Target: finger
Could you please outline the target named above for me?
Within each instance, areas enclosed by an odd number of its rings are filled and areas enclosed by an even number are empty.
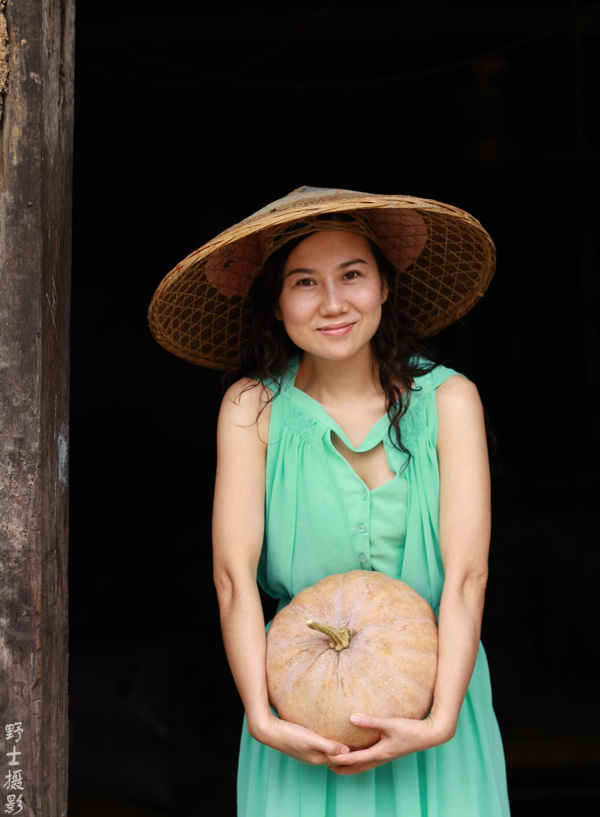
[[[342,744],[335,744],[332,750],[325,751],[324,753],[331,757],[338,757],[339,755],[351,753],[349,747]]]
[[[337,741],[328,739],[313,733],[314,741],[314,748],[323,754],[329,757],[337,757],[341,755],[349,753],[350,751],[349,747]]]
[[[330,760],[337,766],[352,767],[361,764],[363,764],[380,760],[380,754],[377,748],[377,743],[373,747],[369,747],[369,749],[355,751],[334,756],[329,756]]]
[[[361,728],[368,728],[377,730],[381,732],[387,731],[387,719],[374,717],[370,715],[359,713],[355,713],[350,716],[350,720],[352,724]]]
[[[337,741],[326,738],[304,727],[293,724],[282,722],[294,734],[299,736],[306,742],[306,748],[313,749],[321,755],[329,757],[337,757],[338,755],[351,752],[349,747]]]
[[[384,754],[382,740],[365,749],[361,749],[342,754],[335,756],[329,756],[335,766],[341,765],[348,767],[370,763],[377,764],[381,762]]]

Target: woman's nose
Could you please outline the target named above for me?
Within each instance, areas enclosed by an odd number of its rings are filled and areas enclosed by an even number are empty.
[[[323,287],[322,293],[321,312],[324,314],[338,314],[346,309],[346,304],[345,295],[341,287],[334,284]]]

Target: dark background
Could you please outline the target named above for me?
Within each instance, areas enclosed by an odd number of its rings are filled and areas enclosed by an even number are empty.
[[[147,331],[146,310],[156,285],[179,260],[218,232],[301,184],[416,195],[450,202],[476,215],[496,240],[499,268],[487,295],[472,313],[436,338],[441,358],[477,381],[499,442],[494,478],[494,535],[484,638],[491,665],[497,713],[505,739],[514,815],[600,815],[597,671],[598,530],[598,201],[599,163],[598,81],[600,6],[597,2],[446,2],[307,2],[296,5],[111,1],[78,4],[72,332],[71,523],[71,817],[111,813],[234,816],[235,774],[241,712],[222,649],[211,572],[210,524],[215,422],[220,396],[220,374],[194,367],[162,351]]]

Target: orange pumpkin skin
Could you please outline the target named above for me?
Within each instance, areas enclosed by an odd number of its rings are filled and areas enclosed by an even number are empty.
[[[437,625],[434,613],[427,601],[407,584],[381,573],[358,570],[329,576],[299,593],[275,617],[267,634],[267,679],[270,702],[281,719],[302,725],[325,737],[339,741],[353,750],[367,748],[379,740],[380,732],[357,728],[348,721],[351,714],[360,712],[380,717],[398,717],[423,719],[431,707],[437,667]],[[307,627],[307,619],[349,631],[348,648],[333,648],[330,636]]]

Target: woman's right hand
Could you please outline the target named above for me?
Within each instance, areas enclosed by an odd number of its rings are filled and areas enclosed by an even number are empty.
[[[291,757],[302,763],[313,765],[332,765],[332,758],[338,755],[348,753],[348,747],[336,741],[321,736],[311,730],[299,725],[281,720],[271,713],[264,724],[251,730],[250,734],[258,741]]]

